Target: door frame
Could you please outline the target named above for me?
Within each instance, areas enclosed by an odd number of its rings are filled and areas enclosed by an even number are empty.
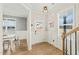
[[[28,9],[28,13],[27,17],[28,15],[27,20],[27,38],[28,36],[27,41],[28,50],[31,50],[32,48],[31,35],[31,30],[32,32],[31,27],[31,9],[23,3],[20,4],[23,6],[27,11]]]

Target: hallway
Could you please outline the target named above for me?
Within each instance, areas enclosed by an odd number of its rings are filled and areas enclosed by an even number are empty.
[[[78,18],[79,12],[79,4],[72,3],[74,4],[64,3],[65,4],[60,3],[56,4],[58,3],[41,3],[43,4],[37,3],[39,4],[33,3],[18,3],[20,4],[14,3],[15,4],[11,3],[12,4],[6,3],[8,4],[3,3],[3,10],[1,7],[1,13],[2,11],[1,15],[2,19],[1,18],[0,29],[1,29],[0,32],[1,33],[0,36],[1,37],[0,42],[0,54],[7,55],[64,55],[64,54],[68,55],[72,55],[77,54],[77,52],[79,49],[79,42],[78,44],[79,40],[76,38],[79,38],[79,34],[75,31],[79,31],[79,30],[76,29],[74,32],[73,28],[74,30],[76,26],[77,27],[79,28],[79,16]],[[67,36],[68,37],[65,37],[67,33],[68,32],[69,32]],[[28,41],[21,41],[25,39]],[[72,33],[73,31],[73,35]],[[64,33],[66,34],[63,34]],[[68,39],[65,39],[66,38]]]
[[[14,55],[62,55],[62,51],[61,51],[55,47],[46,42],[42,42],[44,43],[40,43],[33,45],[33,47],[31,51],[27,51],[23,49],[17,50],[18,51],[13,54]]]

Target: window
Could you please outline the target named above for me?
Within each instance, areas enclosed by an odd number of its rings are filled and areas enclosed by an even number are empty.
[[[62,26],[66,26],[67,30],[68,28],[72,28],[73,22],[73,10],[69,10],[66,12],[64,12],[59,15],[59,27],[62,28],[64,27]],[[64,22],[65,22],[65,23],[64,24]]]
[[[15,33],[16,21],[12,18],[5,18],[3,21],[3,28],[4,34],[14,34]]]

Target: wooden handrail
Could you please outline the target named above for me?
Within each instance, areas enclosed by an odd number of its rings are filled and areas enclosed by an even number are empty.
[[[77,32],[75,31],[79,31],[79,27],[77,27],[68,32],[64,34],[65,37],[72,33]]]
[[[79,31],[79,27],[77,27],[68,32],[67,33],[63,32],[62,35],[62,39],[69,35],[69,34],[73,33],[77,31]]]
[[[62,43],[63,55],[64,53],[64,41],[65,37],[66,37],[71,34],[75,32],[79,31],[79,27],[77,27],[68,32],[67,33],[63,32],[62,37]]]

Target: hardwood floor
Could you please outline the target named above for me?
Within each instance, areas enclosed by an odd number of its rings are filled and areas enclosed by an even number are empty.
[[[52,45],[48,44],[50,43],[42,42],[44,43],[40,43],[33,45],[33,46],[31,51],[26,50],[28,49],[21,48],[17,49],[17,51],[11,55],[62,55],[62,51],[58,49]]]

